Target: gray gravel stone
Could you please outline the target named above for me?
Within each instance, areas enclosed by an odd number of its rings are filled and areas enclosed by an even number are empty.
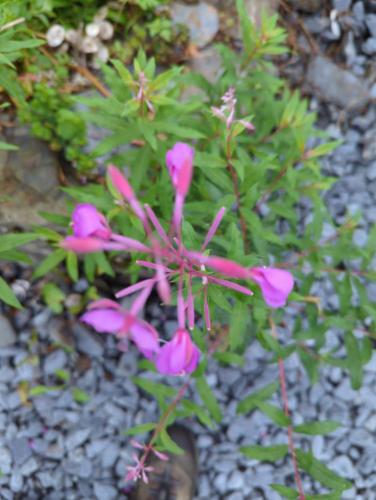
[[[32,457],[24,463],[20,468],[20,472],[22,476],[29,476],[38,470],[39,466],[39,464],[37,460],[33,457]]]
[[[91,432],[91,429],[80,429],[73,432],[69,433],[66,439],[65,440],[65,445],[67,450],[70,451],[83,444],[88,438]]]
[[[345,455],[341,455],[330,462],[330,468],[341,476],[347,479],[353,479],[355,474],[353,465],[350,459]]]
[[[366,230],[362,229],[355,229],[353,235],[353,240],[354,244],[360,247],[364,247],[366,244],[368,239],[368,235]]]
[[[19,471],[15,470],[12,474],[11,476],[10,483],[10,489],[15,493],[20,493],[23,487],[23,479]]]
[[[333,7],[339,12],[347,11],[350,7],[352,2],[352,0],[334,0],[333,3]]]
[[[0,447],[0,469],[2,472],[2,474],[6,475],[10,474],[11,469],[12,457],[10,452],[8,448],[4,447]]]
[[[97,482],[95,482],[94,485],[94,493],[97,500],[113,500],[118,497],[117,490],[113,487],[109,485]]]
[[[66,366],[68,359],[66,353],[61,349],[59,349],[54,351],[45,358],[44,365],[44,369],[45,373],[49,375],[54,374],[58,370],[62,369]]]
[[[364,44],[363,42],[362,48],[363,52],[364,52],[369,55],[374,55],[376,52],[376,38],[369,38]]]
[[[369,91],[362,81],[346,70],[341,69],[329,60],[322,56],[316,56],[309,64],[307,75],[307,80],[309,84],[319,95],[324,100],[336,104],[341,107],[355,109],[359,109],[364,107],[370,99]],[[338,88],[341,88],[341,92],[338,92]]]
[[[239,471],[235,470],[230,476],[228,479],[227,486],[228,490],[242,490],[244,486],[244,478],[243,474]]]
[[[104,468],[108,468],[113,467],[115,463],[119,456],[119,452],[120,452],[119,448],[116,444],[112,443],[111,443],[102,451],[101,456],[101,463]]]
[[[16,466],[22,465],[32,454],[32,450],[30,446],[29,442],[27,438],[17,438],[10,441],[9,446],[12,456],[14,462]]]
[[[14,330],[13,327],[8,319],[4,316],[0,314],[0,348],[8,347],[9,346],[13,345],[16,341],[16,335]]]
[[[198,47],[201,48],[207,45],[215,36],[219,28],[219,18],[217,9],[211,5],[204,2],[201,2],[196,5],[186,5],[178,3],[173,3],[171,6],[171,17],[173,24],[182,24],[188,27],[190,35],[190,41]]]
[[[99,339],[94,333],[90,332],[84,327],[80,324],[74,324],[73,330],[77,343],[78,350],[90,356],[95,357],[100,357],[103,355],[104,349],[102,342]]]

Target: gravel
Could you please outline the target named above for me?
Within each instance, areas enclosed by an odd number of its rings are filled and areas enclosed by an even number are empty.
[[[77,322],[67,323],[61,318],[55,318],[34,296],[31,288],[25,310],[15,312],[11,321],[0,313],[0,489],[2,498],[83,500],[87,499],[110,500],[122,497],[129,486],[125,484],[124,477],[132,452],[129,441],[121,432],[130,426],[157,419],[158,406],[128,380],[138,372],[136,352],[119,353],[112,338],[98,335]],[[324,197],[335,222],[342,223],[347,210],[363,212],[359,227],[354,233],[354,242],[361,248],[366,244],[370,226],[376,219],[376,118],[375,105],[369,101],[376,96],[376,81],[367,79],[372,73],[376,23],[376,13],[369,8],[370,2],[332,0],[332,8],[337,10],[341,41],[334,61],[320,55],[312,59],[306,76],[313,95],[310,108],[319,112],[319,126],[335,139],[343,139],[343,144],[323,161],[323,171],[339,180]],[[243,368],[223,368],[210,361],[208,383],[218,398],[224,413],[224,421],[214,430],[205,430],[196,420],[188,423],[197,435],[200,474],[196,499],[256,499],[279,500],[279,496],[268,485],[273,482],[293,486],[291,460],[279,461],[274,465],[249,459],[238,451],[239,445],[267,445],[286,443],[286,432],[277,428],[257,409],[245,416],[236,414],[237,400],[277,379],[279,368],[268,363],[268,357],[258,344],[252,344],[246,354],[246,362]],[[352,391],[348,378],[339,367],[322,367],[319,383],[311,388],[294,356],[286,360],[287,390],[295,424],[321,419],[337,419],[343,426],[328,436],[296,437],[297,445],[306,449],[308,441],[316,457],[353,482],[353,488],[342,495],[344,499],[376,499],[375,464],[376,448],[373,437],[376,430],[376,354],[366,367],[365,385],[358,391]],[[320,9],[321,1],[310,0],[291,2],[301,10],[306,28],[311,31],[323,53],[334,43],[327,11]],[[62,387],[48,393],[30,398],[28,406],[22,404],[22,387],[26,382],[31,388],[41,384]],[[323,279],[310,293],[317,294],[336,308],[337,300],[330,280]],[[156,322],[165,323],[168,336],[176,327],[176,323],[154,303],[146,311]],[[313,494],[325,493],[320,485],[303,476],[303,488]],[[89,401],[81,405],[72,395],[72,389],[78,387],[87,393]],[[66,387],[56,377],[56,370],[65,370],[72,375]],[[340,341],[337,331],[328,332],[328,341],[333,348]],[[376,283],[366,287],[370,299],[376,303]],[[89,285],[81,279],[72,291],[82,293]],[[73,350],[58,348],[62,343],[71,346]],[[39,342],[29,342],[34,331]],[[334,228],[325,226],[327,236]],[[281,405],[276,396],[272,404]]]

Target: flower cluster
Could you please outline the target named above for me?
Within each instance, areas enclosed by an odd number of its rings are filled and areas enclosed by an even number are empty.
[[[225,213],[225,209],[221,208],[214,218],[199,252],[187,249],[182,240],[182,223],[184,203],[190,187],[193,171],[194,150],[188,144],[178,143],[166,154],[166,163],[175,192],[175,200],[170,229],[166,232],[150,205],[141,205],[126,177],[113,165],[108,168],[110,179],[114,187],[142,223],[148,244],[113,232],[106,218],[91,204],[78,204],[72,215],[73,236],[66,237],[62,244],[64,248],[79,253],[88,253],[103,250],[111,250],[144,253],[147,259],[136,261],[139,265],[151,271],[153,275],[116,293],[116,299],[131,295],[136,296],[129,310],[123,309],[117,302],[107,299],[102,299],[92,303],[81,319],[99,332],[107,332],[117,336],[120,348],[125,349],[130,339],[144,356],[155,363],[157,369],[161,374],[178,375],[194,372],[199,362],[201,352],[192,341],[189,330],[193,330],[195,323],[195,296],[192,290],[193,280],[201,280],[204,306],[204,318],[207,330],[211,330],[211,318],[208,300],[208,286],[219,285],[249,296],[253,294],[250,289],[233,280],[253,280],[260,288],[265,301],[272,308],[283,307],[294,284],[292,275],[284,270],[266,267],[246,268],[227,258],[205,254],[205,250],[213,237]],[[155,286],[163,304],[171,303],[171,282],[177,282],[177,311],[178,327],[171,340],[163,344],[153,326],[137,317]]]
[[[113,37],[114,33],[114,26],[106,19],[107,13],[107,9],[102,7],[98,12],[91,23],[87,24],[82,30],[82,26],[77,29],[65,29],[62,25],[56,24],[52,25],[48,30],[46,34],[47,44],[53,48],[60,48],[59,51],[66,52],[71,47],[76,51],[89,56],[91,55],[102,62],[107,62],[109,58],[109,51],[105,43],[110,41]],[[98,67],[94,60],[90,62],[93,67]]]

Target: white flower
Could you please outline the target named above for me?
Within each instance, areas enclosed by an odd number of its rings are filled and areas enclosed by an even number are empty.
[[[64,40],[65,36],[65,30],[63,26],[59,25],[55,25],[51,26],[47,32],[46,35],[47,42],[50,47],[57,47],[61,45]]]
[[[114,31],[113,25],[109,22],[105,20],[99,23],[99,37],[103,40],[109,40],[113,37]]]
[[[100,25],[97,23],[91,23],[87,25],[85,29],[86,33],[89,37],[95,38],[98,36],[100,29]]]

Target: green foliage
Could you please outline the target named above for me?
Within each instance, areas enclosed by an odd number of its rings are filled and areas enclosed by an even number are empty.
[[[58,151],[62,150],[66,159],[80,171],[86,171],[92,168],[95,164],[93,158],[82,150],[86,143],[86,127],[85,123],[78,113],[73,110],[73,98],[68,94],[64,94],[54,87],[49,86],[45,83],[38,83],[34,87],[32,96],[20,114],[20,118],[25,122],[31,124],[31,131],[33,135],[50,143],[50,147],[54,150]]]
[[[42,289],[42,295],[43,299],[47,305],[54,313],[58,314],[62,312],[64,308],[63,301],[64,303],[65,295],[54,283],[46,283]]]
[[[375,277],[368,270],[375,253],[376,229],[372,230],[367,246],[359,250],[353,243],[352,235],[358,221],[350,215],[342,226],[336,226],[327,211],[320,194],[334,183],[320,172],[319,159],[338,144],[331,142],[310,148],[311,139],[322,140],[321,134],[314,127],[316,116],[308,111],[308,103],[296,92],[291,92],[284,81],[276,75],[270,57],[284,52],[285,31],[277,25],[276,17],[264,17],[259,31],[251,24],[242,0],[237,0],[243,35],[244,51],[236,54],[229,47],[219,46],[224,67],[221,81],[211,86],[202,75],[184,74],[177,66],[158,74],[155,61],[140,50],[130,69],[117,58],[103,68],[105,82],[110,92],[110,97],[76,97],[76,101],[87,106],[81,116],[86,121],[106,128],[110,134],[97,145],[94,155],[110,154],[110,162],[129,168],[129,177],[136,192],[142,194],[142,200],[152,206],[164,225],[168,220],[173,202],[173,192],[165,167],[165,152],[177,141],[193,142],[196,148],[194,181],[186,204],[184,234],[194,249],[198,248],[216,210],[223,205],[229,209],[209,250],[247,266],[266,265],[270,262],[284,263],[287,268],[294,261],[293,271],[298,285],[291,299],[301,309],[290,331],[279,341],[270,324],[283,325],[283,309],[271,314],[256,288],[253,296],[244,298],[232,290],[220,291],[214,285],[209,291],[209,302],[216,328],[222,331],[224,340],[215,356],[221,363],[241,364],[244,351],[251,341],[258,341],[272,363],[296,353],[312,383],[318,381],[320,365],[326,363],[348,371],[354,389],[361,387],[363,366],[370,360],[373,345],[367,335],[375,329],[376,314],[364,291],[364,280]],[[150,396],[157,399],[161,415],[173,404],[158,442],[162,448],[174,451],[166,430],[175,419],[195,415],[205,426],[221,420],[222,410],[205,379],[206,357],[193,378],[201,403],[182,399],[175,405],[178,390],[149,377],[133,377],[133,382]],[[71,198],[80,202],[93,203],[105,214],[114,230],[142,240],[142,227],[129,208],[117,205],[104,185],[66,188]],[[292,425],[290,418],[271,398],[283,386],[275,382],[246,396],[237,406],[238,413],[261,411],[278,426],[286,427]],[[350,485],[305,451],[297,450],[299,467],[332,491],[328,494],[335,498]],[[210,106],[219,106],[221,97],[232,85],[236,90],[238,118],[251,119],[256,131],[250,134],[239,121],[230,131],[211,111]],[[98,273],[115,274],[115,253],[85,256],[82,270],[91,282]],[[322,278],[324,272],[331,272],[341,311],[334,311],[312,294],[313,284]],[[34,276],[39,278],[65,260],[70,278],[75,281],[80,273],[78,263],[62,249],[57,249],[37,269]],[[288,447],[283,444],[269,447],[249,446],[241,450],[251,458],[274,461],[285,457]],[[305,422],[293,428],[294,432],[308,435],[324,434],[336,430],[338,422]],[[300,204],[303,199],[311,205],[312,218],[303,228],[300,222]],[[137,255],[125,258],[130,281],[136,280],[138,272]],[[59,127],[66,138],[72,138],[78,122],[65,112],[68,125]],[[287,498],[296,498],[297,492],[285,486],[273,485],[274,489]],[[329,240],[322,237],[324,222],[335,226],[335,237]],[[197,329],[192,333],[203,351],[207,352],[202,333]],[[155,424],[148,424],[144,427],[128,430],[129,435],[151,430]],[[201,92],[182,99],[182,93],[192,85]],[[360,273],[352,273],[351,262],[356,259],[360,262]],[[197,312],[203,312],[203,303],[199,296],[196,303]],[[235,194],[232,171],[236,173],[238,186]],[[335,344],[327,342],[327,335],[335,336]],[[51,234],[50,240],[55,246],[56,240]]]

